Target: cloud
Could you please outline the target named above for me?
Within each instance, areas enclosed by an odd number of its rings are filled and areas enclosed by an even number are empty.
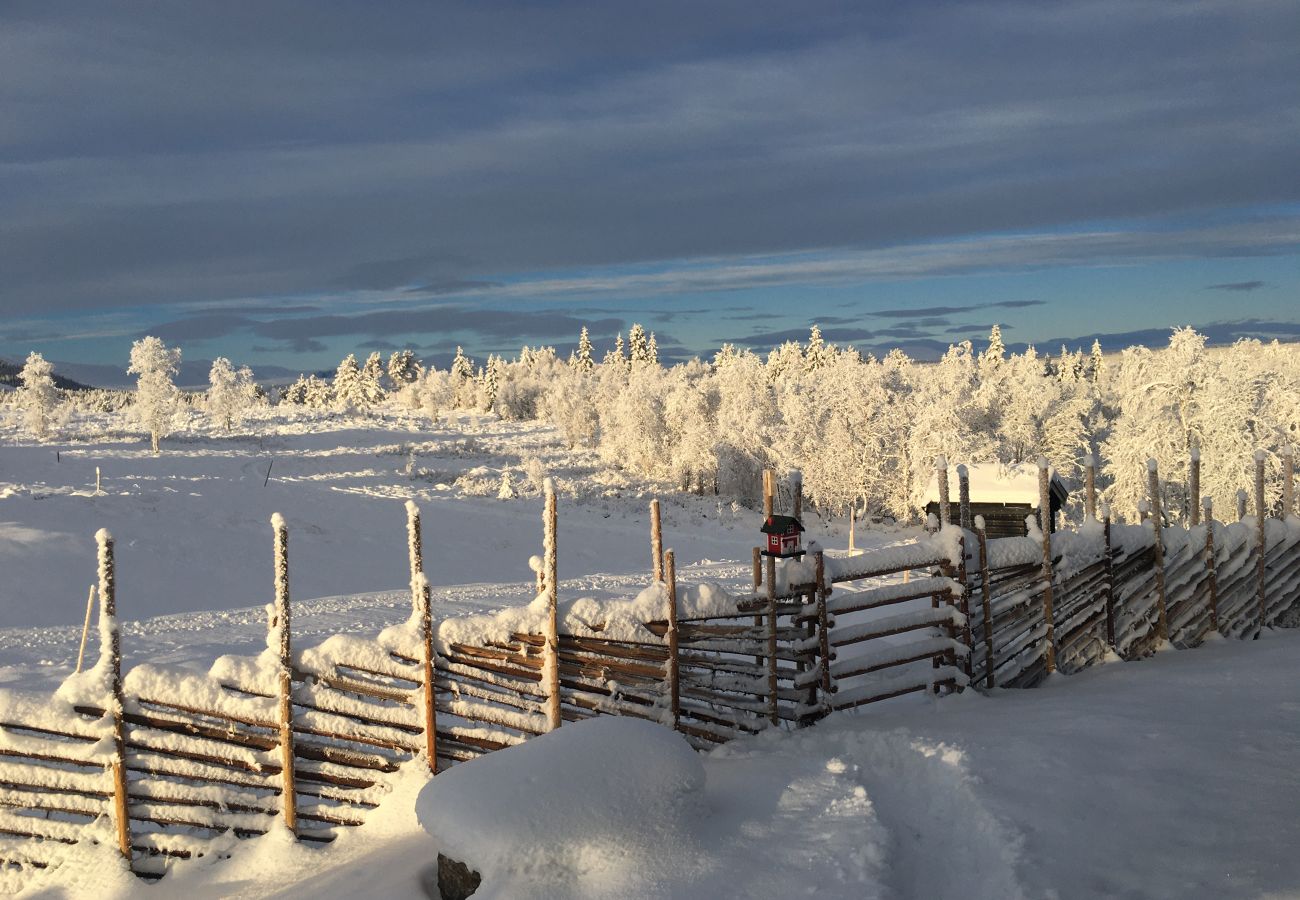
[[[730,343],[748,346],[776,346],[789,341],[806,343],[809,337],[809,328],[794,328],[785,330],[765,332],[746,336],[717,339],[718,343]],[[829,342],[848,343],[870,339],[874,336],[873,332],[858,328],[831,328],[822,330],[822,338]]]
[[[1259,280],[1253,280],[1249,281],[1224,283],[1209,285],[1205,289],[1232,292],[1249,292],[1257,290],[1266,286],[1266,282]]]
[[[1183,224],[1215,222],[1223,211],[1286,207],[1300,199],[1294,168],[1295,122],[1283,114],[1300,103],[1294,10],[1289,4],[1130,4],[1107,0],[1030,8],[1008,0],[972,5],[828,3],[811,17],[777,4],[723,4],[704,16],[683,0],[648,5],[518,4],[505,17],[474,4],[453,8],[396,0],[381,18],[349,4],[313,9],[310,29],[293,3],[235,11],[184,4],[148,9],[120,3],[7,5],[0,10],[0,197],[0,306],[7,314],[419,287],[429,297],[494,290],[555,296],[570,278],[553,274],[633,265],[649,272],[576,278],[578,291],[647,293],[896,278],[1011,268],[1277,252],[1297,246],[1293,226],[1274,218],[1203,240]],[[992,256],[961,244],[991,234],[1008,236]],[[1136,222],[1094,235],[1088,222]],[[823,266],[789,254],[827,254]],[[770,269],[747,260],[780,257]]]
[[[139,336],[152,335],[166,341],[174,342],[203,340],[225,336],[248,328],[257,324],[256,320],[240,315],[217,312],[217,313],[198,314],[179,320],[154,324],[143,330]]]
[[[621,319],[603,319],[587,320],[568,313],[493,309],[448,306],[443,307],[386,310],[352,315],[325,315],[280,319],[252,324],[251,331],[259,336],[275,339],[317,338],[365,335],[378,338],[416,334],[434,334],[450,332],[468,332],[490,339],[513,341],[521,337],[526,340],[576,336],[585,325],[597,334],[622,328]]]

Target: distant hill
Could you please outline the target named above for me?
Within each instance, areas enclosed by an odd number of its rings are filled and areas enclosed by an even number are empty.
[[[22,369],[22,365],[0,359],[0,384],[8,385],[15,388],[21,385],[19,375]],[[56,387],[67,390],[90,390],[91,386],[72,379],[63,375],[56,371],[53,377]]]

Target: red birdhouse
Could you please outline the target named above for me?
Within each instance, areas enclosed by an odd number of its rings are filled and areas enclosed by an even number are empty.
[[[760,531],[767,535],[767,548],[762,555],[781,558],[800,557],[804,552],[800,546],[801,540],[800,535],[805,529],[795,517],[780,515],[772,515],[764,523]]]

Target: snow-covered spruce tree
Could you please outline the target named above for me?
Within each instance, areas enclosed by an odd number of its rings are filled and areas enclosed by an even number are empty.
[[[294,382],[284,387],[280,393],[279,402],[296,405],[305,405],[307,400],[307,390],[308,382],[306,377],[301,373]]]
[[[629,330],[628,341],[628,348],[630,360],[633,366],[643,365],[650,362],[647,336],[643,327],[639,323],[634,323]]]
[[[137,421],[149,431],[152,451],[156,454],[160,452],[160,440],[171,431],[179,405],[179,392],[172,380],[179,370],[181,355],[180,348],[167,348],[160,338],[147,336],[133,343],[127,373],[137,376],[137,387],[133,409]]]
[[[251,369],[243,366],[237,371],[226,357],[218,357],[213,361],[209,374],[209,387],[206,397],[206,408],[210,417],[219,422],[227,433],[242,422],[257,399],[256,387]]]
[[[422,373],[420,364],[413,351],[410,348],[392,352],[387,365],[387,373],[391,387],[395,391],[400,391],[403,387],[415,383]]]
[[[484,373],[483,386],[483,407],[485,411],[491,412],[496,408],[500,386],[500,372],[503,364],[502,360],[494,355],[489,355]]]
[[[812,372],[824,367],[834,354],[833,349],[829,349],[825,343],[819,325],[813,324],[810,329],[810,335],[808,343],[804,351],[804,371]]]
[[[386,392],[383,386],[383,380],[385,375],[384,366],[381,355],[377,351],[373,351],[368,357],[361,369],[360,376],[361,389],[367,407],[374,407],[381,403],[386,396]]]
[[[1096,384],[1102,380],[1105,374],[1105,362],[1099,340],[1095,339],[1092,345],[1086,372],[1088,380]]]
[[[656,335],[652,330],[649,335],[646,348],[647,360],[651,365],[659,366],[659,359]]]
[[[473,361],[465,355],[461,346],[457,346],[456,353],[451,365],[449,374],[454,393],[454,400],[456,408],[466,408],[474,405],[477,393]],[[521,357],[528,351],[525,347]]]
[[[331,384],[313,373],[307,379],[304,391],[304,402],[310,408],[320,410],[331,408],[334,398]]]
[[[575,368],[584,375],[590,375],[595,366],[593,355],[593,348],[587,327],[583,326],[580,333],[575,359]]]
[[[342,412],[356,412],[365,409],[368,404],[367,395],[362,381],[361,370],[354,354],[348,354],[337,368],[332,384],[331,392],[334,406]]]
[[[21,383],[15,398],[18,407],[23,413],[24,423],[27,430],[37,438],[43,440],[48,437],[60,403],[60,396],[53,379],[53,365],[36,352],[30,352],[19,375]]]

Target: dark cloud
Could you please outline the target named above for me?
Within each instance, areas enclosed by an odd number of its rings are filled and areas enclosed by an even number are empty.
[[[317,305],[291,304],[287,303],[283,305],[272,305],[256,306],[236,305],[213,307],[207,307],[186,311],[185,315],[196,316],[221,315],[239,315],[252,316],[275,315],[289,315],[311,313],[320,311],[321,307]]]
[[[399,345],[386,340],[378,339],[372,339],[357,344],[358,348],[364,350],[389,351],[395,351],[401,349]]]
[[[380,338],[413,334],[433,334],[445,332],[470,332],[488,339],[508,340],[520,336],[534,340],[577,335],[585,324],[594,331],[613,331],[622,326],[619,319],[583,320],[571,314],[449,306],[433,308],[388,310],[352,315],[326,315],[282,319],[252,324],[251,331],[262,337],[276,339],[314,338],[365,335]]]
[[[928,318],[964,312],[980,308],[976,306],[937,306],[935,307],[920,307],[912,309],[892,309],[868,311],[867,315],[889,318]]]
[[[1232,292],[1249,292],[1257,290],[1264,287],[1266,283],[1260,280],[1253,280],[1249,281],[1224,283],[1209,285],[1205,289]]]
[[[1013,330],[1015,326],[997,323],[982,324],[954,325],[945,329],[945,333],[954,334],[971,334],[976,333],[982,335],[987,336],[995,324],[998,324],[1002,331]]]
[[[166,341],[176,342],[212,339],[245,330],[257,324],[256,320],[244,316],[218,312],[206,314],[198,314],[179,320],[155,324],[144,330],[139,336],[152,335]]]
[[[1047,301],[1041,300],[1012,300],[1008,301],[1001,301],[983,305],[989,308],[1022,308],[1045,305]]]
[[[1296,203],[1296,123],[1280,112],[1300,106],[1295,4],[1127,4],[1114,0],[1037,6],[1006,0],[977,4],[819,4],[815,16],[777,3],[719,3],[705,15],[683,0],[641,5],[575,3],[449,6],[394,0],[380,17],[363,4],[137,5],[106,0],[91,4],[6,4],[0,10],[0,308],[8,314],[418,286],[427,296],[479,290],[522,273],[849,248],[889,248],[991,233],[1023,235],[1021,252],[1054,266],[1072,259],[1034,237],[1095,221],[1146,221]],[[1297,245],[1292,225],[1228,245],[1167,238],[1161,258],[1268,252]],[[1150,235],[1129,233],[1087,242],[1090,260],[1157,252]],[[746,273],[760,284],[822,277],[810,266],[779,273]],[[970,253],[953,270],[991,264]],[[726,274],[700,277],[722,290]]]
[[[1198,332],[1206,336],[1208,344],[1215,345],[1231,344],[1243,338],[1255,338],[1266,341],[1277,340],[1287,342],[1300,340],[1300,323],[1244,319],[1236,321],[1220,321],[1194,326]],[[1117,332],[1104,332],[1066,337],[1058,337],[1034,343],[1041,348],[1048,348],[1053,354],[1062,343],[1070,349],[1088,349],[1096,339],[1106,351],[1116,351],[1137,345],[1158,348],[1168,344],[1172,328],[1151,328]],[[1007,347],[1018,352],[1023,351],[1026,344],[1018,343]]]

